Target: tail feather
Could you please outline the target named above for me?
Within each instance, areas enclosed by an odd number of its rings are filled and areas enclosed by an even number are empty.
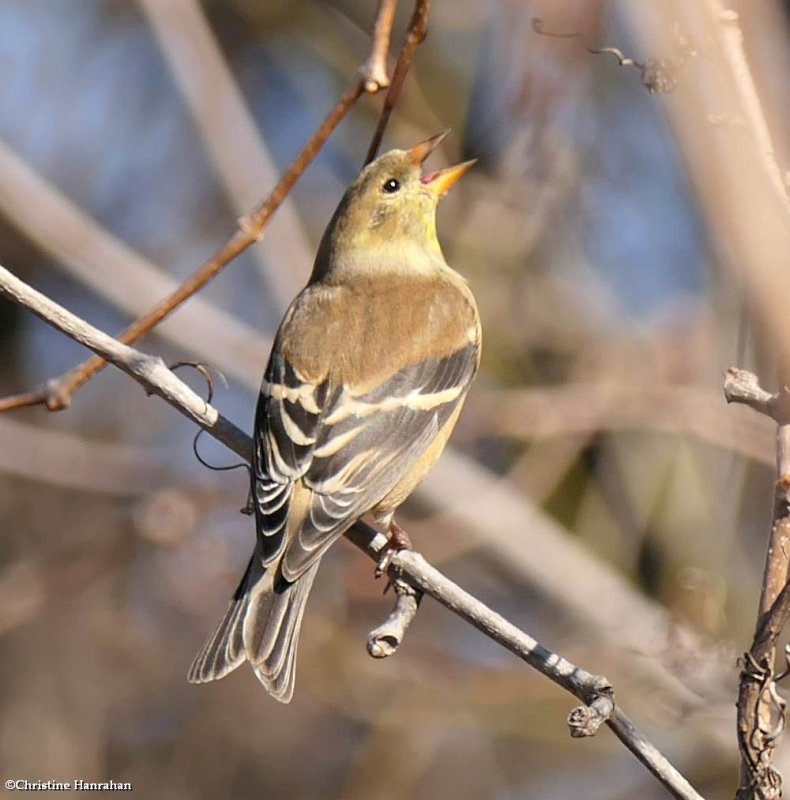
[[[245,659],[250,661],[257,677],[272,696],[284,703],[290,702],[294,689],[296,653],[304,610],[319,564],[314,564],[292,583],[279,576],[273,583],[272,574],[277,569],[276,564],[264,569],[256,551],[219,626],[205,643],[193,662],[188,674],[188,680],[193,683],[201,683],[220,679],[240,665]]]
[[[206,641],[192,663],[187,676],[188,681],[192,683],[202,683],[220,679],[224,677],[239,666],[245,659],[242,631],[243,622],[246,615],[250,589],[263,577],[263,568],[254,553],[236,590],[225,614],[216,629]]]
[[[246,656],[253,666],[256,675],[269,693],[279,701],[287,703],[292,699],[295,676],[295,660],[302,620],[306,604],[319,564],[317,563],[303,573],[295,582],[291,583],[280,576],[273,588],[250,596],[249,605],[244,624],[244,640]]]

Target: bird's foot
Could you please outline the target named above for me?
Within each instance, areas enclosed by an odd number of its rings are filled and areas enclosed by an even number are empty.
[[[377,578],[386,573],[391,563],[394,556],[401,550],[409,550],[413,549],[412,543],[406,531],[393,521],[389,526],[389,540],[378,563],[375,573]]]

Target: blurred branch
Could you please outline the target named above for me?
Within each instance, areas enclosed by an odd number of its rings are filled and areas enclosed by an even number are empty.
[[[238,229],[223,246],[188,279],[149,312],[138,319],[120,335],[119,340],[126,344],[134,343],[144,336],[215,277],[237,256],[262,238],[269,221],[335,129],[358,99],[373,83],[361,75],[353,83],[322,122],[270,194],[247,216],[239,220]],[[84,362],[64,375],[47,381],[40,389],[0,401],[0,411],[32,405],[43,404],[50,410],[60,410],[67,407],[74,393],[107,365],[103,359],[97,356]],[[388,29],[384,24],[377,32],[374,48],[382,48],[380,39]],[[389,13],[389,4],[382,4],[379,13]],[[427,1],[418,0],[417,8],[424,6],[427,17]],[[404,51],[412,41],[411,28]],[[424,33],[413,45],[412,51],[424,37]],[[409,56],[405,69],[410,64]]]
[[[634,588],[630,581],[584,547],[550,516],[524,498],[516,495],[508,481],[477,462],[460,454],[452,448],[446,448],[438,462],[416,490],[415,496],[433,508],[451,509],[459,527],[476,532],[481,550],[500,567],[525,579],[556,606],[583,626],[591,627],[602,641],[615,642],[624,649],[660,659],[669,645],[673,625],[665,609]],[[689,630],[677,628],[674,632],[689,643],[699,644]],[[563,569],[546,569],[546,564],[561,564]],[[692,694],[682,694],[685,700],[692,700]]]
[[[406,39],[399,54],[389,88],[380,117],[365,159],[364,164],[368,164],[375,159],[391,115],[400,95],[406,75],[410,67],[415,51],[427,35],[430,0],[416,0],[413,14],[409,23]]]
[[[696,4],[621,3],[619,7],[633,34],[643,39],[646,47],[660,47],[678,23],[685,30],[701,31],[705,39],[705,58],[698,58],[688,79],[680,83],[671,103],[662,104],[676,137],[679,156],[686,166],[721,264],[729,270],[749,307],[773,342],[785,349],[790,348],[790,318],[785,307],[786,281],[782,271],[776,268],[776,254],[790,252],[790,218],[787,193],[774,154],[772,140],[787,141],[786,121],[778,110],[770,118],[778,128],[772,138],[763,104],[755,86],[744,51],[738,14],[724,9],[720,0],[705,0]],[[716,117],[742,121],[739,125],[722,126],[711,123]],[[742,5],[743,14],[751,13],[749,4]],[[763,43],[755,40],[752,49],[756,52]],[[777,47],[785,41],[779,36]]]
[[[762,420],[750,419],[747,415],[734,419],[714,393],[682,385],[620,382],[574,383],[562,386],[490,391],[473,401],[489,408],[492,403],[498,409],[495,416],[479,416],[492,428],[486,432],[522,439],[539,440],[553,437],[595,433],[601,430],[640,430],[690,434],[705,442],[729,449],[759,461],[773,464],[768,427]]]
[[[243,214],[259,200],[261,187],[274,185],[277,180],[278,168],[268,149],[199,2],[195,0],[138,0],[154,32],[176,82],[186,101],[236,213]],[[309,270],[313,257],[312,248],[292,199],[288,196],[279,208],[277,224],[267,235],[266,248],[254,248],[261,265],[290,263],[303,266],[304,271]],[[285,309],[304,282],[305,273],[299,269],[265,269],[263,273],[281,310]],[[374,93],[379,87],[371,86],[367,90]],[[382,43],[386,53],[388,39]]]
[[[459,587],[434,568],[416,551],[395,552],[388,568],[389,578],[405,580],[420,592],[427,594],[578,698],[590,708],[572,711],[569,720],[574,735],[592,735],[607,711],[606,723],[623,743],[676,798],[702,800],[700,796],[683,777],[641,733],[613,701],[613,689],[605,678],[589,673],[545,647]],[[23,282],[4,268],[0,266],[0,294],[26,308],[49,324],[87,347],[131,376],[151,394],[156,394],[242,457],[249,459],[252,443],[250,438],[178,379],[159,358],[139,352],[103,333]],[[358,521],[346,535],[378,564],[387,545],[386,536]],[[596,720],[591,723],[579,724],[583,720]]]
[[[32,241],[56,261],[56,265],[129,316],[142,315],[163,297],[174,293],[179,284],[161,268],[112,235],[23,161],[13,150],[0,141],[0,211]],[[224,370],[257,388],[259,378],[254,368],[265,360],[271,344],[260,332],[198,296],[180,308],[177,318],[163,321],[156,331],[185,350],[213,363],[222,364]],[[41,391],[20,396],[20,405],[36,405]],[[8,409],[7,400],[0,399],[0,410]]]
[[[738,13],[724,8],[720,0],[706,0],[693,4],[640,4],[638,10],[631,4],[620,4],[634,31],[650,42],[666,36],[679,19],[686,30],[704,30],[710,40],[705,59],[697,59],[694,80],[682,81],[672,103],[662,106],[673,126],[679,150],[698,195],[698,206],[706,216],[711,240],[717,246],[719,257],[743,293],[743,302],[755,314],[770,346],[780,353],[790,351],[790,322],[786,307],[786,279],[777,267],[776,254],[790,251],[790,204],[776,159],[766,115],[745,55]],[[756,634],[742,671],[737,708],[741,768],[738,799],[781,797],[781,777],[772,762],[784,721],[784,701],[777,695],[775,677],[775,647]],[[784,439],[789,433],[785,411],[769,414],[779,422],[777,436],[777,492],[756,631],[762,629],[761,615],[769,614],[787,577],[786,529],[790,497],[784,486],[790,465]],[[738,385],[739,373],[728,374],[728,399],[770,412],[774,402],[769,394],[760,390],[756,380]],[[742,122],[725,130],[711,123],[720,116]],[[782,125],[781,113],[772,118]],[[779,140],[786,138],[780,129]]]
[[[754,80],[744,51],[743,36],[740,26],[738,12],[731,9],[725,9],[720,0],[706,0],[705,6],[713,24],[720,34],[723,58],[742,106],[749,127],[756,143],[756,151],[771,182],[778,198],[784,207],[786,213],[790,214],[790,198],[783,173],[778,163],[766,118]]]
[[[84,491],[112,493],[128,496],[142,495],[160,488],[168,479],[164,452],[155,448],[137,448],[118,442],[98,443],[61,431],[25,424],[9,417],[0,417],[0,471],[25,477],[55,485],[76,488]]]
[[[266,226],[274,213],[334,130],[363,92],[362,82],[356,82],[341,98],[313,135],[272,192],[250,215],[239,220],[239,228],[223,246],[188,279],[153,309],[130,325],[118,338],[123,343],[134,343],[147,334],[176,309],[213,279],[237,256],[263,237]],[[36,404],[45,404],[50,411],[66,409],[75,392],[107,365],[101,357],[93,357],[62,376],[47,381],[37,394]],[[4,404],[0,403],[0,410],[4,410]]]
[[[776,448],[776,465],[777,475],[771,532],[768,546],[758,613],[752,646],[745,656],[741,672],[737,711],[738,742],[742,760],[740,782],[736,800],[771,800],[782,797],[782,776],[773,764],[773,756],[784,728],[786,703],[778,694],[776,686],[776,643],[790,613],[790,585],[788,581],[790,566],[790,395],[787,388],[787,375],[780,375],[780,394],[772,395],[762,389],[756,376],[744,370],[730,368],[725,378],[725,395],[730,402],[742,402],[777,421]]]

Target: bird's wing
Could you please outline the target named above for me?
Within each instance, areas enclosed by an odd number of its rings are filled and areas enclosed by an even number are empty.
[[[283,575],[292,580],[310,566],[348,525],[381,501],[416,464],[463,400],[477,365],[476,346],[469,344],[442,358],[429,359],[404,367],[371,391],[359,395],[349,386],[337,392],[324,418],[309,467],[302,481],[313,492],[305,518],[289,545],[282,564]]]
[[[275,346],[264,381],[256,422],[253,489],[258,533],[265,565],[281,559],[282,575],[291,582],[299,577],[353,521],[376,505],[416,464],[464,399],[478,364],[478,343],[462,336],[455,347],[443,347],[444,354],[427,353],[421,358],[418,343],[426,339],[415,335],[411,352],[372,385],[338,378],[308,379],[287,357],[288,348]],[[348,334],[356,340],[345,344],[364,360],[364,348],[372,348],[370,358],[380,358],[382,342],[352,332]],[[298,529],[289,533],[288,520],[296,492],[307,490],[309,496]]]

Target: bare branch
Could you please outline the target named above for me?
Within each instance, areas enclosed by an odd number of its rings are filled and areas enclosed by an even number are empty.
[[[132,319],[144,313],[178,288],[178,282],[166,271],[114,236],[36,171],[5,143],[0,140],[0,211],[63,270]],[[180,307],[177,319],[164,320],[156,331],[179,347],[209,362],[221,364],[228,373],[248,382],[254,389],[251,366],[260,364],[270,350],[271,342],[257,330],[199,296],[193,296],[188,303]],[[49,392],[55,392],[57,379],[53,379]]]
[[[375,159],[391,115],[400,95],[406,75],[411,65],[412,60],[417,48],[424,40],[427,34],[428,17],[430,6],[430,0],[416,0],[413,14],[410,21],[406,38],[398,57],[391,82],[378,123],[365,159],[364,164],[368,164]]]
[[[574,721],[584,716],[604,720],[625,745],[662,783],[674,797],[701,800],[700,796],[682,776],[614,703],[612,687],[605,678],[589,673],[544,646],[448,579],[415,551],[405,550],[394,554],[389,570],[390,575],[398,575],[520,658],[557,684],[584,702],[589,708],[582,713],[577,708],[570,714]],[[377,561],[385,544],[381,535],[358,522],[346,536]],[[592,725],[588,732],[575,735],[592,735],[594,731]]]
[[[371,631],[368,637],[367,648],[370,655],[375,658],[385,658],[393,655],[401,644],[407,630],[415,617],[423,595],[401,579],[397,579],[391,582],[397,599],[395,606],[386,620]]]
[[[122,343],[131,344],[142,338],[215,277],[237,256],[262,238],[270,220],[336,128],[363,93],[370,90],[363,77],[358,77],[330,111],[269,195],[248,215],[239,220],[238,229],[219,250],[171,294],[126,329],[119,338]],[[62,376],[48,381],[36,391],[14,396],[4,403],[0,402],[0,410],[8,410],[27,405],[44,404],[50,410],[60,410],[67,407],[73,394],[103,368],[107,363],[97,356],[86,361]],[[381,48],[388,29],[385,20],[374,38],[374,48]],[[379,14],[390,14],[389,4],[385,3],[379,7]],[[388,120],[389,115],[379,125],[382,131]],[[411,61],[410,56],[403,70],[404,74]],[[424,33],[414,45],[414,49],[424,37]],[[427,17],[427,1],[417,4],[424,5]],[[393,96],[393,104],[398,95],[397,91]],[[411,40],[411,31],[406,44]]]
[[[780,371],[781,393],[772,395],[761,388],[757,376],[745,370],[730,368],[725,375],[724,390],[728,402],[741,402],[774,419],[778,422],[776,438],[776,463],[777,475],[772,524],[764,570],[759,609],[752,646],[744,656],[737,705],[737,734],[742,763],[737,800],[781,798],[782,794],[782,777],[773,764],[774,753],[785,725],[785,700],[779,696],[776,686],[776,642],[790,614],[790,587],[787,580],[790,575],[790,396],[787,391],[787,376]]]
[[[244,458],[249,458],[251,444],[248,436],[223,417],[170,371],[160,358],[147,355],[130,347],[95,328],[23,282],[4,268],[0,266],[0,295],[20,304],[46,322],[93,351],[97,356],[114,364],[132,377],[151,394],[156,394],[210,432],[217,434],[221,441]]]
[[[367,91],[373,93],[389,86],[390,82],[387,72],[387,59],[392,28],[399,0],[380,0],[373,32],[371,49],[368,57],[359,69]]]
[[[642,62],[626,56],[618,47],[595,47],[585,43],[585,48],[591,55],[611,55],[617,59],[619,66],[636,68],[640,74],[640,82],[651,93],[668,93],[673,91],[677,84],[677,73],[688,61],[690,57],[697,55],[697,51],[690,38],[682,35],[676,30],[674,48],[676,52],[672,58],[663,59],[649,58]],[[584,37],[579,32],[558,32],[546,30],[544,20],[535,16],[532,20],[532,28],[539,35],[553,38],[566,39],[580,38],[584,42]]]
[[[779,199],[783,205],[786,213],[790,214],[790,198],[783,174],[777,160],[769,128],[756,86],[745,54],[738,12],[732,9],[725,9],[719,0],[706,0],[706,6],[713,20],[719,23],[715,26],[720,35],[723,59],[733,80],[734,87],[741,102],[748,126],[757,146],[757,153]]]
[[[190,110],[236,214],[243,215],[260,199],[261,187],[275,185],[279,170],[261,134],[200,3],[196,0],[137,0],[155,34],[175,80]],[[277,224],[267,234],[268,253],[262,248],[254,248],[265,280],[281,309],[285,308],[304,282],[305,274],[299,269],[264,269],[268,264],[285,262],[301,265],[304,271],[310,270],[313,255],[311,243],[300,218],[294,202],[289,196],[279,208]]]
[[[776,420],[776,408],[779,398],[779,394],[772,394],[763,389],[759,384],[759,379],[754,373],[734,367],[730,367],[725,374],[724,383],[724,392],[727,402],[746,405],[758,412]]]
[[[10,416],[0,417],[0,471],[25,477],[53,485],[77,488],[84,491],[132,496],[143,495],[161,488],[173,479],[166,466],[165,454],[162,449],[137,447],[119,442],[103,443],[92,441],[68,432],[24,423]]]
[[[387,574],[394,580],[403,580],[420,592],[427,594],[591,707],[589,717],[602,717],[609,711],[606,723],[643,764],[658,778],[674,797],[684,800],[702,800],[700,796],[670,763],[636,728],[628,717],[617,707],[607,707],[613,690],[605,678],[591,674],[545,647],[459,587],[434,568],[417,551],[398,551],[391,559]],[[143,354],[103,333],[23,282],[4,268],[0,266],[0,294],[23,306],[51,325],[113,363],[136,380],[149,392],[157,395],[205,429],[218,440],[243,457],[250,459],[251,439],[178,379],[164,364],[161,359]],[[346,535],[378,564],[387,541],[383,535],[359,521]]]

